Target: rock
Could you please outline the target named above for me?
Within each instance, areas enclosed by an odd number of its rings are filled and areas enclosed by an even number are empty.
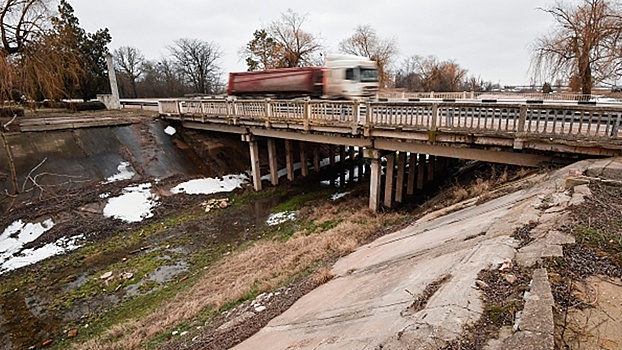
[[[78,334],[78,329],[72,329],[68,331],[67,336],[69,338],[73,338],[77,336]]]
[[[261,312],[267,309],[266,308],[266,307],[262,305],[258,305],[255,309],[254,308],[255,312]]]
[[[511,274],[504,274],[503,276],[506,281],[511,284],[514,284],[515,280],[516,282],[517,277]]]
[[[184,331],[180,333],[180,336],[185,336],[188,332],[189,331]]]
[[[513,265],[511,259],[506,259],[508,258],[504,259],[500,267],[499,266],[499,271],[503,272],[507,272],[511,270]]]
[[[180,333],[177,331],[173,331],[171,334],[174,336]]]
[[[483,281],[480,280],[476,280],[475,283],[476,287],[480,289],[489,287],[489,285]]]
[[[577,186],[585,185],[590,183],[590,180],[586,178],[578,177],[568,177],[564,179],[564,189],[568,190],[576,187]]]
[[[100,276],[100,279],[104,280],[107,279],[111,278],[113,274],[113,272],[111,271],[109,271],[105,273]]]
[[[134,276],[134,274],[130,272],[124,272],[121,276],[123,279],[128,280],[133,278]]]

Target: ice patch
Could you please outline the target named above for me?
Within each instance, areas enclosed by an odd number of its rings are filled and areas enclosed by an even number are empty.
[[[349,194],[350,194],[349,190],[348,192],[335,193],[331,196],[331,200],[334,201],[335,201]]]
[[[164,130],[164,131],[167,135],[172,136],[176,133],[176,129],[171,126],[167,126]]]
[[[117,197],[110,198],[103,210],[104,216],[122,220],[128,222],[138,222],[153,216],[152,209],[157,206],[159,197],[151,192],[151,183],[146,183],[134,186],[130,186],[123,189],[123,194]]]
[[[106,179],[105,183],[110,183],[112,182],[131,179],[135,174],[136,173],[129,169],[131,166],[129,162],[122,162],[118,165],[117,170],[119,172],[111,176]]]
[[[295,213],[293,212],[280,212],[278,213],[274,213],[270,215],[266,221],[266,224],[270,226],[274,226],[278,225],[287,221],[291,221],[295,220]]]
[[[209,194],[232,191],[248,181],[248,177],[244,174],[237,175],[226,175],[221,179],[211,178],[195,179],[179,184],[170,190],[174,194],[184,193],[189,194]]]

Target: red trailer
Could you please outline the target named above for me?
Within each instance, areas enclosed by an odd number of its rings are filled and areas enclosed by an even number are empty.
[[[300,67],[298,68],[293,68],[273,69],[260,71],[240,72],[230,73],[227,93],[228,95],[239,96],[260,97],[273,96],[279,98],[288,98],[304,96],[319,97],[323,96],[323,67]]]

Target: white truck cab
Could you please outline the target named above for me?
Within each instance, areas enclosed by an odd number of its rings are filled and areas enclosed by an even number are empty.
[[[364,98],[369,98],[375,96],[378,90],[378,71],[376,62],[364,57],[349,55],[328,55],[325,64],[324,83],[324,98],[332,99],[343,98],[351,99]]]

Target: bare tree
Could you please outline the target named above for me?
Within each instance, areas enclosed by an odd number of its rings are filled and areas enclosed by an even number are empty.
[[[379,38],[375,30],[369,25],[361,25],[356,28],[354,34],[350,37],[344,40],[339,43],[339,50],[344,53],[349,54],[367,57],[377,62],[379,73],[379,83],[381,87],[389,87],[391,79],[389,67],[398,51],[396,42],[394,38],[384,39]]]
[[[278,67],[293,67],[315,65],[320,65],[322,60],[320,54],[323,47],[319,37],[302,29],[303,25],[307,19],[307,15],[300,15],[290,9],[281,14],[281,18],[272,22],[266,29],[267,34],[276,41],[281,58]]]
[[[416,55],[406,58],[397,72],[395,82],[396,87],[406,88],[412,91],[436,91],[440,92],[453,91],[459,91],[465,87],[473,84],[473,81],[469,81],[467,77],[467,70],[462,68],[455,62],[450,60],[446,61],[439,61],[436,57],[432,56],[424,57]]]
[[[533,48],[532,70],[536,79],[543,76],[552,80],[561,77],[568,81],[578,81],[582,93],[590,94],[593,86],[610,78],[616,78],[622,66],[622,10],[618,2],[607,0],[584,0],[575,8],[558,1],[554,7],[542,10],[552,15],[556,23],[555,28],[550,32],[536,39]]]
[[[50,5],[53,1],[43,0],[5,0],[0,3],[0,33],[4,55],[9,55],[18,53],[22,51],[27,43],[37,40],[37,36],[43,34],[45,29],[49,27],[51,10]]]
[[[219,61],[222,56],[222,52],[216,44],[196,39],[179,39],[174,41],[174,45],[169,47],[172,56],[177,70],[181,75],[193,88],[195,93],[207,94],[217,92],[221,87],[220,78],[221,70]]]
[[[123,46],[115,50],[114,53],[115,64],[120,73],[127,79],[131,87],[133,93],[133,97],[138,97],[136,83],[137,85],[137,79],[141,76],[143,67],[145,60],[144,56],[137,47]]]

